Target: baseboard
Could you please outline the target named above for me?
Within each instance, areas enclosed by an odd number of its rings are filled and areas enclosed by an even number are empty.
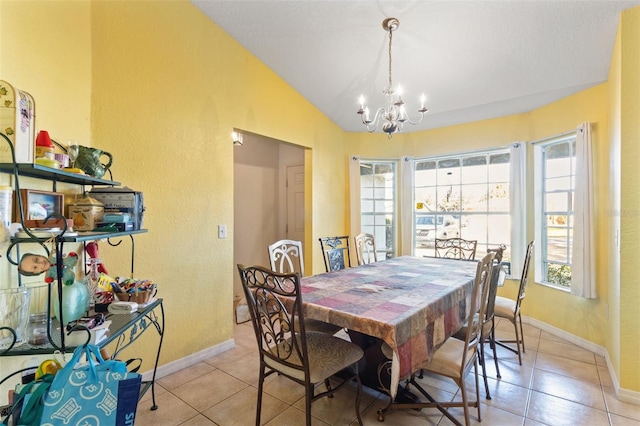
[[[619,380],[614,370],[607,351],[604,347],[579,337],[530,317],[522,316],[523,323],[527,323],[556,336],[560,337],[576,345],[592,352],[605,358],[608,371],[610,375],[617,398],[623,402],[631,403],[636,405],[640,405],[640,392],[624,389],[620,387]]]
[[[236,346],[234,339],[230,339],[219,344],[182,358],[168,363],[158,367],[156,371],[156,380],[163,377],[183,369],[191,366],[211,357],[215,356],[234,348]],[[150,381],[153,376],[153,370],[142,373],[144,381]]]

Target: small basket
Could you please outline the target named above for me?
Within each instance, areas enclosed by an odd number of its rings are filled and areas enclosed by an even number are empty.
[[[127,301],[134,302],[139,304],[143,304],[148,303],[151,298],[155,292],[154,290],[148,290],[144,291],[140,291],[131,293],[123,292],[120,293],[114,292],[115,297],[120,301]]]

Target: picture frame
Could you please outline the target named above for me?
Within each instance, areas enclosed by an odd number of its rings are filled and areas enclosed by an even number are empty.
[[[44,218],[54,213],[64,215],[64,194],[56,192],[27,189],[20,189],[19,195],[21,202],[24,221],[23,225],[29,228],[43,228],[62,227],[64,223],[63,219],[50,219],[45,225]],[[14,215],[13,222],[21,222],[18,198],[16,197],[14,204]]]

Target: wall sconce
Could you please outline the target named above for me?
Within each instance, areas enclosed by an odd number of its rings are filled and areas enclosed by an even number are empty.
[[[244,145],[243,144],[243,138],[242,134],[235,131],[233,131],[231,135],[232,135],[233,145],[238,146]]]

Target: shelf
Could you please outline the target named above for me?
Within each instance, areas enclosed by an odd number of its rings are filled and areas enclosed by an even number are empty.
[[[139,308],[136,312],[128,314],[114,314],[106,313],[105,319],[112,321],[107,333],[106,338],[97,343],[98,347],[102,348],[115,340],[120,338],[130,329],[141,321],[146,319],[145,327],[140,326],[136,327],[134,333],[142,334],[146,328],[156,323],[149,316],[154,310],[158,308],[162,311],[161,307],[163,300],[158,299],[144,308]],[[50,344],[34,346],[24,343],[6,352],[0,354],[0,356],[8,356],[38,354],[50,354],[54,351],[54,347]],[[54,318],[51,328],[51,337],[56,344],[60,347],[60,336],[59,323]],[[66,352],[73,352],[76,346],[66,346]],[[164,326],[162,318],[162,323],[159,331],[162,335]],[[127,335],[126,338],[134,337]],[[93,310],[90,315],[94,314]]]
[[[78,232],[78,235],[68,236],[63,236],[62,241],[67,242],[76,242],[95,241],[103,239],[108,239],[147,233],[148,229],[142,229],[138,230],[117,232],[95,232],[91,231],[87,232]],[[12,242],[17,243],[27,243],[32,242],[36,243],[45,241],[51,238],[51,236],[37,239],[27,238],[12,238]],[[30,231],[34,232],[38,232],[38,228],[30,228]]]
[[[61,170],[43,166],[36,164],[17,164],[18,173],[22,176],[35,177],[33,178],[47,179],[58,182],[63,182],[81,185],[96,185],[119,186],[120,182],[92,177],[90,176],[67,172]],[[0,172],[13,173],[14,169],[14,164],[10,163],[0,163]]]

